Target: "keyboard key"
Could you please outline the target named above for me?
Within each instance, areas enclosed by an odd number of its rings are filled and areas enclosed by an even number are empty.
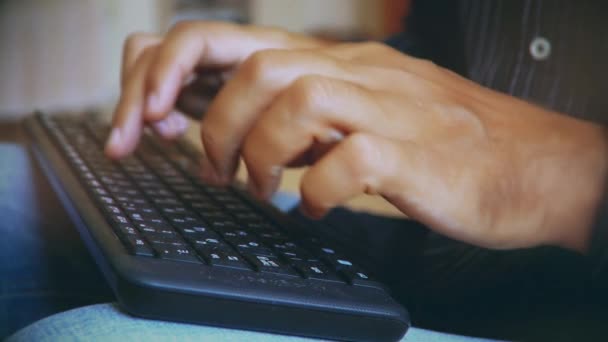
[[[115,197],[117,201],[123,205],[146,205],[148,204],[147,200],[142,197],[127,196],[123,195],[120,195]]]
[[[135,224],[139,231],[140,231],[145,235],[153,235],[155,234],[167,236],[170,235],[174,235],[177,233],[170,226],[161,224],[160,225],[147,223],[140,223],[136,222]]]
[[[234,212],[236,213],[231,213],[240,221],[257,221],[262,222],[263,220],[262,216],[256,213],[252,212]]]
[[[203,241],[208,238],[214,239],[218,241],[221,240],[220,236],[216,233],[206,228],[192,229],[189,228],[181,229],[178,228],[178,230],[186,240],[192,243],[195,243],[195,241]]]
[[[364,272],[360,270],[356,270],[343,270],[338,272],[347,279],[350,284],[356,286],[366,286],[371,287],[380,288],[384,289],[385,287],[381,284],[373,280]]]
[[[153,250],[149,246],[144,240],[143,238],[135,236],[129,236],[124,240],[127,244],[127,247],[132,254],[139,256],[147,256],[151,257],[154,256]]]
[[[312,279],[334,282],[343,282],[336,274],[331,271],[324,265],[320,263],[299,262],[294,264],[294,266],[305,278]]]
[[[173,215],[168,215],[167,214],[169,223],[175,226],[179,226],[184,227],[182,226],[199,225],[203,225],[203,221],[199,218],[195,216],[186,215],[182,214],[175,214]]]
[[[104,208],[107,214],[120,215],[122,214],[122,212],[119,207],[112,205],[105,205]]]
[[[172,186],[172,189],[178,193],[198,193],[199,191],[199,189],[193,185],[188,183],[179,184],[175,185]]]
[[[114,199],[108,196],[99,196],[98,198],[102,203],[106,204],[111,205],[115,203]]]
[[[220,207],[214,203],[210,201],[194,201],[190,203],[190,206],[198,212],[216,211],[220,209]]]
[[[292,251],[299,249],[299,248],[295,243],[287,241],[288,242],[276,243],[272,244],[271,247],[276,250],[279,251],[283,252]]]
[[[195,239],[189,240],[197,251],[202,252],[213,250],[233,250],[228,244],[224,242],[218,237],[206,237],[202,239]]]
[[[109,215],[111,221],[116,224],[128,224],[130,223],[127,217],[122,215],[110,214],[112,215]]]
[[[191,249],[183,247],[172,247],[166,246],[168,247],[155,247],[155,251],[158,253],[159,257],[163,259],[195,263],[201,263],[200,259],[196,255]]]
[[[236,211],[245,212],[251,211],[251,208],[241,203],[231,203],[224,206],[226,209],[232,212],[238,212]]]
[[[279,258],[270,256],[260,255],[246,255],[247,260],[253,264],[257,271],[261,272],[274,273],[293,276],[298,276],[296,272],[287,265],[282,263]]]
[[[143,191],[144,194],[149,197],[173,196],[173,193],[167,189],[159,187],[153,188],[149,187],[151,188],[144,188]]]
[[[319,263],[321,259],[314,257],[307,251],[303,249],[298,248],[293,250],[283,251],[278,250],[277,253],[286,260],[291,263],[306,262],[310,262]]]
[[[251,237],[251,236],[247,231],[235,229],[226,229],[228,230],[224,230],[220,231],[220,234],[226,239],[242,239],[246,238]]]
[[[231,217],[225,213],[219,210],[215,210],[217,211],[199,211],[199,214],[206,220],[210,221],[210,222],[231,220]]]
[[[181,231],[188,230],[193,230],[199,232],[204,232],[209,230],[208,226],[207,224],[200,221],[191,221],[179,222],[171,221],[174,227]]]
[[[182,193],[180,197],[184,200],[188,202],[197,201],[201,201],[208,200],[208,197],[199,193]]]
[[[244,270],[252,270],[252,268],[237,254],[233,252],[226,252],[218,250],[203,250],[199,252],[205,259],[210,265],[214,266],[227,267],[239,269]]]
[[[228,231],[240,229],[240,225],[233,220],[231,219],[227,219],[229,220],[221,220],[213,221],[211,222],[211,226],[216,230],[221,232],[222,231]]]
[[[176,236],[168,236],[154,235],[146,238],[146,239],[150,245],[154,248],[179,247],[187,247],[187,243],[180,238]]]
[[[140,205],[133,203],[121,203],[121,206],[123,209],[127,214],[132,213],[138,213],[142,215],[152,215],[157,216],[157,212],[153,207],[146,205]]]
[[[272,224],[265,222],[244,222],[243,224],[246,229],[254,231],[261,233],[268,232],[276,232],[277,228],[272,225]]]
[[[168,215],[180,214],[189,215],[193,215],[193,212],[192,212],[185,207],[180,205],[176,205],[178,206],[161,206],[160,209],[163,214]]]
[[[352,270],[356,269],[352,261],[342,256],[336,255],[323,255],[325,256],[321,256],[322,260],[324,261],[337,270]]]
[[[233,204],[239,204],[243,201],[235,196],[231,194],[220,194],[222,195],[218,195],[214,196],[214,199],[218,202],[224,205]]]
[[[115,231],[116,229],[118,236],[126,238],[130,236],[139,237],[140,237],[140,235],[137,230],[137,229],[132,226],[133,225],[125,224],[120,224],[115,226]]]
[[[151,200],[155,203],[155,204],[160,206],[169,205],[180,205],[181,203],[177,198],[173,197],[163,197],[161,198],[155,198]]]
[[[227,241],[233,245],[238,251],[244,254],[258,255],[269,256],[275,256],[275,254],[268,248],[259,242],[254,238],[250,237],[244,238],[238,237],[236,238],[226,238],[226,242]]]
[[[134,221],[139,222],[158,222],[158,220],[162,220],[161,216],[154,212],[146,212],[133,210],[133,211],[128,212],[128,216]]]

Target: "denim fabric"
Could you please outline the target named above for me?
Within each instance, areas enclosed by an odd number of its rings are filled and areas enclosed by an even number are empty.
[[[0,143],[0,340],[16,330],[32,322],[52,314],[80,306],[112,301],[114,297],[88,254],[77,233],[68,220],[61,206],[25,146],[11,143]]]
[[[116,304],[98,304],[64,312],[42,320],[21,330],[7,340],[7,342],[18,342],[35,341],[39,342],[64,341],[199,341],[297,342],[314,341],[320,340],[257,332],[205,326],[148,320],[130,316],[122,312]],[[447,342],[474,342],[491,340],[465,337],[413,328],[403,337],[402,341]]]

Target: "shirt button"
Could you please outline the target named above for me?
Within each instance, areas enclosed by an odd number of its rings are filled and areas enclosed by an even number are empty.
[[[551,53],[551,45],[550,41],[543,37],[538,36],[533,39],[530,44],[529,49],[531,55],[534,60],[539,61],[547,60]]]

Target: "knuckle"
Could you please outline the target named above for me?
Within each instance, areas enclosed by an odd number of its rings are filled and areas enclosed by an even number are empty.
[[[124,45],[123,46],[124,50],[131,50],[136,48],[140,45],[146,34],[141,32],[135,32],[130,34],[129,34],[124,41]]]
[[[394,50],[388,46],[386,44],[374,41],[367,41],[369,42],[360,43],[362,44],[362,48],[370,52],[371,53],[387,53],[391,52],[391,54]]]
[[[272,75],[272,71],[282,64],[283,58],[283,52],[276,50],[261,50],[250,55],[242,65],[241,69],[246,79],[252,81],[262,80],[269,77]]]
[[[181,36],[179,35],[189,34],[193,29],[196,25],[197,22],[192,20],[184,20],[178,22],[173,25],[169,31],[168,35],[175,36],[173,35]]]
[[[198,35],[202,33],[211,33],[223,30],[229,30],[238,27],[238,25],[233,23],[221,21],[203,20],[183,20],[174,24],[169,31],[169,35],[178,35],[176,36],[194,34]]]
[[[331,85],[329,81],[321,76],[313,75],[307,75],[299,78],[293,83],[288,92],[288,104],[292,109],[291,113],[303,115],[301,114],[311,115],[318,114],[324,102],[331,97]]]
[[[368,135],[358,133],[354,133],[349,136],[345,142],[345,146],[346,152],[343,156],[348,169],[351,170],[353,177],[361,182],[367,187],[374,187],[375,183],[373,177],[376,173],[381,165],[382,160],[380,151],[377,143],[374,138]]]
[[[430,73],[434,73],[440,70],[439,69],[439,68],[437,64],[436,64],[432,61],[428,59],[416,59],[416,68],[424,72]]]
[[[143,61],[151,59],[155,53],[156,49],[156,48],[152,46],[148,46],[144,48],[143,49],[140,55],[136,61],[137,63],[141,63]]]

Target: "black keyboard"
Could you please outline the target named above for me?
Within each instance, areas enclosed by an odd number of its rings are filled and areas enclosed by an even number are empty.
[[[320,237],[276,210],[249,197],[239,184],[228,187],[210,186],[199,179],[198,151],[183,141],[167,143],[147,131],[133,155],[119,161],[108,160],[102,152],[110,128],[91,119],[53,118],[39,114],[27,119],[26,124],[34,139],[36,152],[51,181],[124,309],[132,314],[144,317],[325,338],[352,340],[398,340],[410,326],[406,310],[392,299],[384,286],[349,257],[345,249]]]

